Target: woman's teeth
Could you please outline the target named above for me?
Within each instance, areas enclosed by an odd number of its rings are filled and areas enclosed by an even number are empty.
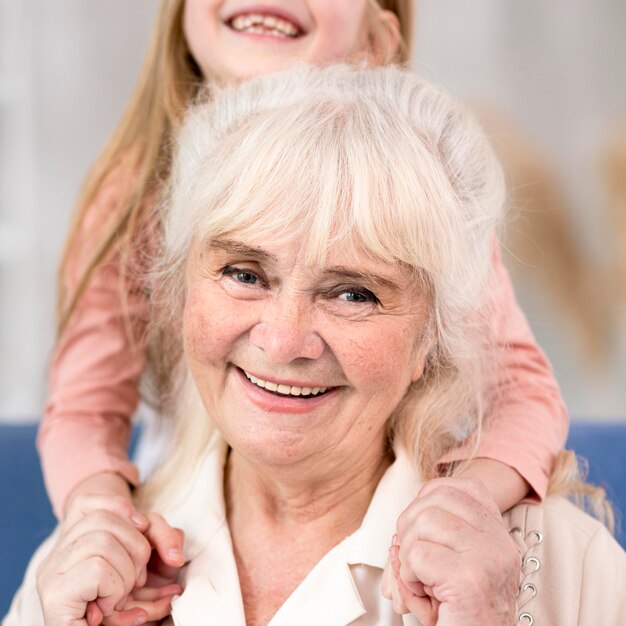
[[[257,34],[268,35],[286,38],[293,38],[299,35],[299,29],[293,24],[287,21],[274,16],[265,16],[258,14],[249,14],[235,17],[230,22],[231,27],[236,31]]]
[[[316,396],[325,393],[329,387],[305,387],[284,385],[262,380],[244,371],[245,376],[254,384],[268,391],[284,395],[299,396]]]

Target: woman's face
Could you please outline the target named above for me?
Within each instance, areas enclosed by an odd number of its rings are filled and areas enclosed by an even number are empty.
[[[307,62],[320,65],[331,62],[357,60],[365,55],[369,42],[372,9],[368,0],[268,0],[262,3],[251,0],[185,0],[183,28],[190,49],[204,76],[216,80],[238,79],[288,68],[297,62]],[[387,11],[380,16],[383,21],[396,22],[395,14]]]
[[[425,337],[430,301],[412,272],[402,266],[382,264],[363,253],[331,250],[324,267],[312,268],[302,264],[300,243],[271,244],[234,232],[223,238],[194,246],[187,268],[187,296],[184,311],[184,340],[186,359],[209,414],[229,445],[249,460],[268,465],[284,465],[310,460],[317,462],[344,461],[368,454],[380,456],[386,444],[385,427],[388,417],[403,397],[410,383],[421,376],[427,348]]]

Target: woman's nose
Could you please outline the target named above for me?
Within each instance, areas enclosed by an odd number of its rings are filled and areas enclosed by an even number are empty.
[[[267,302],[262,318],[250,331],[250,340],[252,344],[264,351],[269,361],[275,364],[288,364],[299,358],[316,359],[321,357],[324,351],[324,342],[318,333],[313,327],[312,318],[311,304],[296,296],[278,296]]]

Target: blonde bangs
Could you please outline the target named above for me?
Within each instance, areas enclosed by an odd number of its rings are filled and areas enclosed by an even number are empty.
[[[448,252],[458,241],[464,222],[458,211],[458,201],[447,177],[440,174],[441,167],[433,156],[432,148],[419,138],[405,119],[378,107],[350,101],[340,102],[320,94],[317,102],[304,101],[256,113],[221,137],[177,186],[182,191],[169,209],[186,233],[194,232],[199,239],[212,239],[232,232],[281,243],[301,241],[305,260],[311,266],[322,266],[331,247],[364,252],[385,263],[400,263],[433,276],[451,271]],[[181,218],[184,213],[191,217],[192,224]],[[189,246],[182,236],[179,245]]]

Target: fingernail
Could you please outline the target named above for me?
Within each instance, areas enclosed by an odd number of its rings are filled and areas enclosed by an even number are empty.
[[[399,547],[396,545],[392,545],[389,549],[389,554],[390,560],[394,561],[399,559]]]
[[[392,545],[398,545],[398,537],[397,533],[393,535],[392,540]]]
[[[134,623],[137,626],[139,626],[146,623],[147,621],[147,615],[139,615],[135,618]]]
[[[179,562],[183,560],[183,556],[182,551],[178,549],[172,548],[167,551],[167,554],[168,558],[174,561]]]
[[[131,518],[130,518],[133,524],[139,527],[144,527],[148,525],[148,518],[143,515],[135,511],[135,512],[132,513]]]

